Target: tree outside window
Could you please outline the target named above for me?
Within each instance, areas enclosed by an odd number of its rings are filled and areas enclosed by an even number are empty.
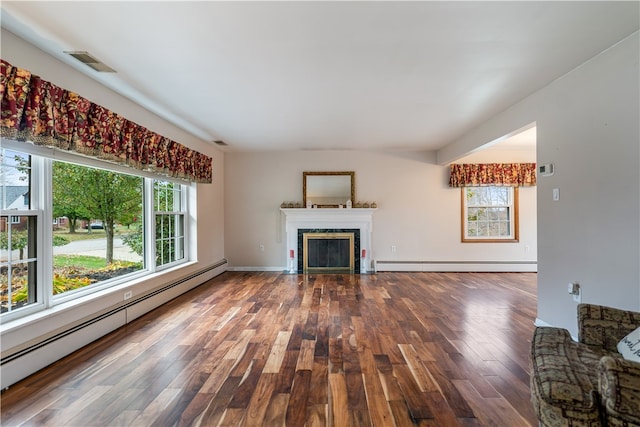
[[[136,254],[122,242],[122,235],[126,233],[134,218],[141,218],[143,206],[143,178],[136,176],[64,162],[55,161],[52,166],[53,216],[67,218],[70,243],[59,250],[54,250],[54,279],[53,294],[58,295],[66,292],[112,279],[140,270],[144,268],[142,256]],[[77,247],[72,252],[64,249],[72,246]]]

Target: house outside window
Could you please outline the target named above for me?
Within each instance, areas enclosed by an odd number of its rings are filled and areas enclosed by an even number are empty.
[[[518,233],[518,188],[507,186],[474,186],[474,187],[461,187],[462,211],[462,242],[517,242],[519,238]]]

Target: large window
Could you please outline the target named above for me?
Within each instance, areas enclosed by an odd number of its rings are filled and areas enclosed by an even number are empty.
[[[462,242],[518,242],[518,188],[505,186],[481,186],[479,187],[462,187]]]
[[[54,161],[52,167],[52,218],[64,218],[65,226],[58,225],[53,233],[53,294],[58,295],[117,278],[144,269],[142,247],[136,252],[136,246],[127,244],[131,229],[143,216],[143,178],[92,167],[58,161]]]
[[[2,210],[0,217],[0,305],[3,320],[15,318],[108,287],[117,285],[136,277],[187,261],[187,186],[176,182],[158,180],[101,167],[102,163],[80,159],[52,160],[36,151],[30,153],[1,148],[2,159],[0,173],[0,199]]]

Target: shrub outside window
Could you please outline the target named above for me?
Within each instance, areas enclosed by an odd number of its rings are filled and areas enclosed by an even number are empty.
[[[503,186],[481,186],[479,187],[465,187],[461,188],[462,210],[462,242],[518,242],[518,188]]]

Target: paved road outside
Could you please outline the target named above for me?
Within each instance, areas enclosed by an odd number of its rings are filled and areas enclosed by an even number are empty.
[[[63,246],[58,246],[54,247],[54,255],[64,254],[71,255],[80,255],[93,256],[105,258],[106,256],[106,238],[102,238],[98,239],[92,239],[75,241]],[[141,262],[143,258],[137,254],[124,244],[120,238],[114,238],[114,260]]]

